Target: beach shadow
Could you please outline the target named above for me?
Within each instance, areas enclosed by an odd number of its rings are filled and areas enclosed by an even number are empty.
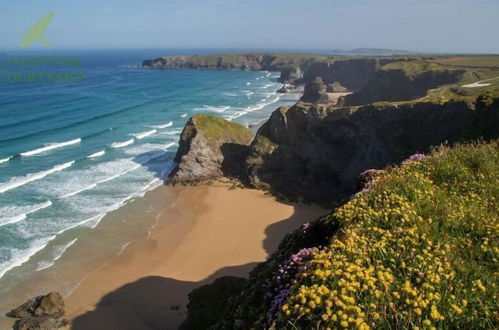
[[[139,164],[153,174],[157,178],[161,179],[162,181],[166,180],[169,173],[173,167],[175,152],[171,151],[159,150],[160,149],[146,152],[136,156],[131,160],[138,164]]]
[[[319,217],[328,213],[330,213],[330,211],[324,209],[323,215],[320,208],[317,209],[317,214],[311,214],[310,210],[305,210],[299,206],[295,205],[293,215],[288,218],[278,222],[272,224],[267,227],[265,231],[266,236],[262,244],[265,250],[269,255],[276,251],[279,245],[283,238],[283,233],[291,233],[295,230],[301,227],[304,223],[311,222]]]
[[[158,276],[148,276],[127,284],[106,295],[99,301],[94,310],[85,313],[75,318],[72,324],[72,330],[129,330],[178,329],[187,316],[188,295],[191,291],[204,285],[211,284],[218,278],[226,276],[246,277],[259,264],[255,262],[237,266],[225,267],[220,269],[202,281],[184,281]],[[268,226],[265,231],[266,237],[261,243],[269,255],[275,251],[285,235],[300,227],[303,223],[312,221],[321,215],[321,209],[311,212],[295,205],[293,215],[287,218]]]
[[[101,299],[94,310],[79,316],[72,321],[72,330],[130,330],[177,329],[186,316],[186,308],[188,301],[188,294],[194,289],[213,282],[217,278],[228,275],[244,277],[258,263],[249,263],[244,265],[222,268],[204,280],[197,282],[183,281],[157,276],[148,276],[127,284],[108,294]]]
[[[243,182],[247,182],[246,171],[246,163],[245,161],[248,155],[250,150],[249,146],[244,145],[235,143],[225,143],[221,145],[220,149],[224,159],[222,162],[221,167],[222,172],[225,177],[233,178],[237,178]]]

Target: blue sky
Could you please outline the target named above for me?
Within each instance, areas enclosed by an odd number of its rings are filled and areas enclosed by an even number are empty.
[[[53,11],[57,14],[46,31],[46,37],[55,49],[122,48],[208,48],[327,49],[350,49],[359,47],[401,49],[425,52],[474,52],[499,53],[499,0],[276,0],[56,0],[0,0],[0,49],[18,49],[20,41],[27,29],[46,13]]]

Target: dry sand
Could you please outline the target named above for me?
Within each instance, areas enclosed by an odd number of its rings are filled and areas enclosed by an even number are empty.
[[[157,217],[157,223],[151,230],[146,238],[140,239],[128,245],[121,254],[86,277],[66,300],[67,316],[73,320],[73,329],[81,330],[114,329],[176,329],[184,318],[188,292],[198,286],[212,282],[215,278],[226,275],[247,276],[250,270],[274,251],[285,234],[298,227],[303,223],[327,212],[319,207],[282,204],[258,190],[246,189],[230,189],[224,183],[210,186],[190,187],[182,190],[174,205],[167,205],[154,214],[148,215]],[[146,198],[161,201],[161,195],[171,187],[159,187]]]

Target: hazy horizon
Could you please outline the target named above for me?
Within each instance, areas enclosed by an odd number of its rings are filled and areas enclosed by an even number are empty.
[[[362,48],[379,48],[411,51],[417,53],[471,53],[488,54],[499,53],[499,21],[495,18],[499,12],[499,1],[489,0],[466,1],[462,0],[419,1],[375,0],[360,0],[348,3],[331,0],[312,0],[306,3],[297,0],[273,1],[256,0],[250,3],[234,0],[213,0],[209,1],[193,0],[151,0],[144,2],[129,0],[110,0],[104,3],[96,0],[90,0],[84,4],[51,0],[40,3],[34,0],[27,0],[23,2],[0,3],[0,49],[5,50],[21,50],[20,43],[28,28],[34,25],[41,17],[49,12],[55,13],[52,21],[45,31],[45,37],[50,42],[52,50],[110,50],[141,49],[254,50],[326,51]],[[29,50],[46,49],[37,42]]]

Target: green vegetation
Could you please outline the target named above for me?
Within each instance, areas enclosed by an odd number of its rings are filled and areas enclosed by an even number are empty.
[[[280,303],[272,327],[301,329],[316,328],[407,328],[416,329],[445,328],[498,328],[498,303],[499,211],[497,207],[499,198],[499,141],[488,144],[461,145],[454,148],[440,147],[429,157],[416,155],[402,165],[375,175],[369,186],[344,205],[333,212],[329,219],[331,226],[339,224],[340,229],[326,246],[308,249],[297,260],[294,273],[288,268],[283,268],[292,276],[274,276],[272,285],[283,289],[272,299]]]
[[[441,146],[428,156],[421,154],[413,155],[399,166],[380,171],[370,171],[363,190],[332,213],[302,227],[286,237],[272,256],[253,270],[242,294],[233,295],[234,301],[224,318],[213,328],[226,329],[237,323],[248,329],[450,329],[490,329],[499,327],[499,285],[497,281],[499,273],[499,139],[488,143],[479,142],[451,147]]]
[[[216,116],[204,114],[198,114],[192,117],[192,118],[198,130],[202,131],[205,137],[211,142],[223,141],[229,138],[236,143],[243,144],[247,144],[252,138],[252,134],[250,130],[244,126],[239,124],[228,121]]]
[[[401,61],[399,62],[394,62],[384,65],[381,69],[381,71],[400,70],[404,71],[405,75],[412,78],[422,74],[423,73],[429,71],[442,71],[445,69],[440,65],[436,63],[421,61]]]
[[[477,55],[473,56],[461,56],[439,57],[434,59],[433,62],[446,65],[451,65],[460,67],[481,68],[494,68],[499,69],[499,55]]]

